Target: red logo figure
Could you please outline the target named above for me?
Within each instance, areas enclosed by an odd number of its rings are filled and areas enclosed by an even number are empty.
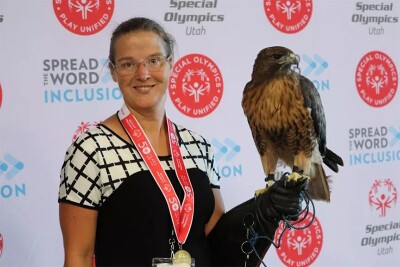
[[[72,138],[72,142],[74,142],[79,136],[81,134],[87,131],[90,127],[95,126],[99,124],[99,122],[89,123],[91,122],[81,122],[74,134]]]
[[[219,104],[221,100],[223,92],[223,81],[221,73],[217,65],[209,58],[200,54],[191,54],[182,58],[174,65],[172,74],[169,83],[169,94],[173,103],[178,110],[189,117],[202,117],[206,116],[215,110]]]
[[[92,35],[102,30],[110,21],[114,10],[114,0],[53,0],[53,8],[59,22],[68,30],[73,33],[80,35]]]
[[[3,243],[3,238],[0,232],[0,257],[2,256],[4,241]]]
[[[2,88],[0,83],[0,107],[1,109],[2,101]]]
[[[288,0],[284,1],[276,0],[264,0],[264,9],[267,17],[271,24],[279,31],[290,34],[299,32],[305,28],[309,22],[311,18],[312,12],[312,0],[296,0],[292,1]]]
[[[281,243],[281,246],[276,250],[279,257],[286,266],[310,266],[316,259],[320,253],[323,241],[323,237],[322,228],[317,218],[315,216],[314,220],[310,226],[304,229],[300,230],[291,229],[284,232]],[[309,225],[313,216],[310,211],[306,218],[301,221],[302,215],[298,222],[295,227],[303,227]],[[281,223],[275,235],[275,242],[277,242],[283,230],[283,223]]]
[[[378,213],[380,217],[385,217],[387,213],[387,210],[395,206],[397,202],[397,190],[393,183],[390,179],[384,179],[380,180],[375,180],[370,190],[369,195],[369,203],[370,207]]]
[[[372,51],[364,56],[360,61],[357,67],[356,74],[356,84],[359,95],[368,105],[375,107],[381,107],[386,105],[394,98],[398,85],[398,75],[395,64],[389,56],[379,51]]]

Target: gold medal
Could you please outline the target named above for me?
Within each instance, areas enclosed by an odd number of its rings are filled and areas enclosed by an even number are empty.
[[[190,266],[191,264],[191,256],[187,251],[183,250],[178,250],[174,255],[173,260],[173,264],[186,264]]]

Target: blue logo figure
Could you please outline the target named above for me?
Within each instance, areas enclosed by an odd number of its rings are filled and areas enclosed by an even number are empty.
[[[303,60],[309,65],[304,69],[303,69],[302,73],[304,76],[308,76],[309,74],[313,72],[318,76],[328,67],[328,63],[318,55],[314,55],[314,59],[311,58],[306,55],[303,55]]]
[[[4,162],[0,160],[0,175],[4,175],[2,174],[5,173],[5,178],[8,180],[10,180],[21,171],[24,167],[24,166],[23,162],[20,161],[11,155],[9,154],[5,154],[4,158]]]
[[[393,138],[390,142],[391,143],[389,143],[392,148],[400,139],[400,131],[394,128],[395,127],[390,127],[389,129],[391,133],[392,133],[394,137]]]
[[[227,161],[231,161],[240,151],[240,146],[238,145],[233,141],[229,138],[225,138],[224,140],[224,144],[223,144],[216,139],[212,139],[212,145],[218,149],[215,152],[215,157],[216,161],[220,161],[221,157],[225,155],[225,160]]]

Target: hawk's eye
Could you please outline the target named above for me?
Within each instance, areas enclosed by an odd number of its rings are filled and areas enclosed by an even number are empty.
[[[273,54],[273,58],[277,60],[281,58],[283,56],[280,54]]]

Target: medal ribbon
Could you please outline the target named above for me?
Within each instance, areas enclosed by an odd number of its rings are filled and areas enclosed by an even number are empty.
[[[127,132],[131,140],[135,145],[157,184],[163,194],[169,209],[174,229],[179,243],[184,244],[187,238],[193,221],[194,205],[194,194],[190,180],[180,151],[178,138],[172,123],[167,117],[169,143],[176,174],[184,192],[184,198],[181,205],[176,193],[152,146],[140,125],[134,116],[124,104],[118,114],[120,121]]]

